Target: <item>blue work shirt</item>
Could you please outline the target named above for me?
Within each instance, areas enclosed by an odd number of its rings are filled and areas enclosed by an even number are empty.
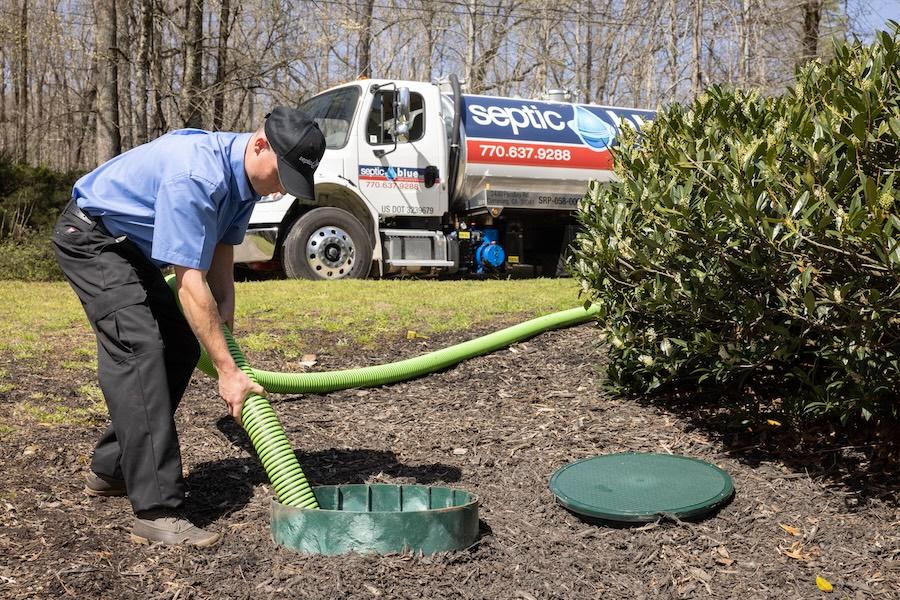
[[[159,267],[171,265],[208,270],[217,242],[237,246],[243,239],[254,204],[259,198],[249,183],[244,166],[244,153],[253,133],[215,133],[194,129],[184,129],[172,132],[113,158],[77,181],[72,192],[78,206],[88,214],[101,217],[104,225],[113,236],[127,236]]]

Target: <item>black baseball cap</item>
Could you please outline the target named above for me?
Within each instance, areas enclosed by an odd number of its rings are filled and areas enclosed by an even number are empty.
[[[279,179],[287,192],[299,198],[314,200],[314,173],[325,151],[325,139],[317,124],[305,112],[280,105],[266,116],[264,128],[267,139],[277,156]]]

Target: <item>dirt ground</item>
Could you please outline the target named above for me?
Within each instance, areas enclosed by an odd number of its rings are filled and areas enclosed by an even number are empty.
[[[704,414],[611,397],[601,390],[598,369],[604,354],[590,325],[545,334],[430,377],[382,388],[272,399],[310,479],[319,484],[378,482],[453,485],[480,497],[481,537],[466,551],[426,557],[412,555],[320,557],[299,555],[273,545],[268,529],[272,491],[243,431],[224,416],[213,382],[197,373],[177,416],[189,486],[188,511],[198,523],[226,533],[223,543],[209,551],[138,545],[129,542],[130,512],[126,498],[90,499],[82,493],[82,477],[92,445],[104,425],[100,420],[91,426],[22,424],[4,437],[0,497],[0,597],[7,598],[508,598],[827,598],[816,586],[817,575],[830,580],[837,598],[900,598],[900,523],[897,477],[869,464],[865,448],[836,446],[801,453],[764,451],[756,442],[732,435]],[[732,473],[737,491],[734,500],[716,515],[698,523],[662,522],[627,529],[586,524],[555,504],[547,485],[551,473],[568,462],[598,454],[625,451],[673,452],[711,461]],[[483,330],[420,340],[395,339],[369,350],[336,345],[324,335],[316,369],[346,368],[402,359],[488,332]],[[88,403],[76,390],[94,379],[90,371],[74,373],[0,359],[0,366],[18,379],[18,388],[0,394],[3,412],[37,391],[54,390],[74,406]],[[274,355],[250,357],[258,368],[286,370]]]

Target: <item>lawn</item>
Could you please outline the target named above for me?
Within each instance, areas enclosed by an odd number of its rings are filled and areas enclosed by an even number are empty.
[[[579,305],[578,288],[570,279],[534,279],[529,280],[451,281],[403,280],[317,282],[303,281],[263,281],[237,284],[237,304],[236,328],[239,340],[249,353],[266,349],[290,356],[299,353],[316,351],[315,333],[339,334],[344,343],[370,346],[382,339],[412,332],[419,337],[493,324],[505,324]],[[0,354],[20,359],[32,359],[61,368],[77,368],[91,363],[94,355],[94,341],[76,296],[65,283],[31,283],[0,280]],[[60,346],[68,350],[63,356],[54,352]],[[241,337],[241,328],[254,331]]]

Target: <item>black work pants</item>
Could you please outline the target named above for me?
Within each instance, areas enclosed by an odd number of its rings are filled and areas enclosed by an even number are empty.
[[[158,268],[151,263],[132,241],[111,236],[99,220],[86,215],[73,202],[61,213],[52,238],[59,265],[81,302],[97,338],[98,346],[98,378],[113,422],[102,435],[94,451],[91,468],[98,475],[124,479],[134,512],[160,508],[178,508],[184,501],[184,487],[181,458],[174,418],[174,413],[187,386],[199,355],[199,345]]]

